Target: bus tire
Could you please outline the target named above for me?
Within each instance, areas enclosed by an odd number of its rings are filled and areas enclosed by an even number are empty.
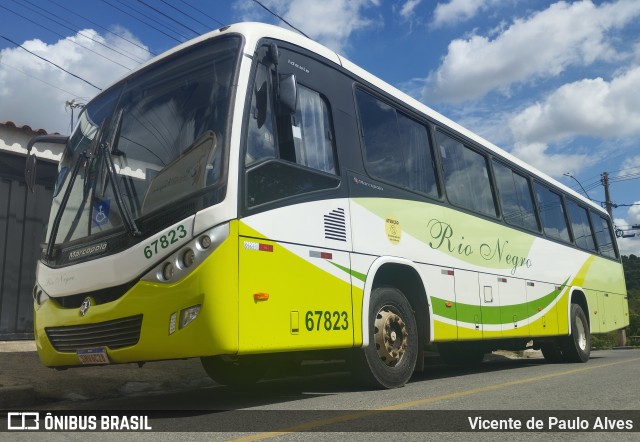
[[[255,384],[263,377],[266,372],[266,365],[261,363],[256,359],[246,357],[228,361],[219,356],[200,357],[203,368],[209,377],[217,383],[229,386],[239,386]]]
[[[566,362],[572,362],[583,363],[588,361],[590,354],[590,334],[589,325],[585,313],[580,305],[573,303],[571,306],[570,316],[571,326],[571,334],[563,339],[563,352]]]
[[[418,339],[417,326],[412,307],[400,290],[392,287],[380,287],[373,290],[370,301],[369,310],[369,345],[358,355],[356,375],[367,384],[379,388],[396,388],[404,386],[410,379],[416,366],[418,351]]]

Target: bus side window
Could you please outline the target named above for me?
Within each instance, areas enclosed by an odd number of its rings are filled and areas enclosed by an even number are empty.
[[[560,195],[552,191],[546,187],[536,182],[534,186],[540,212],[540,216],[545,234],[552,238],[566,242],[570,242],[569,233],[562,201]]]
[[[290,197],[320,190],[337,188],[340,183],[334,145],[334,136],[329,105],[326,99],[319,93],[299,84],[297,97],[296,112],[292,115],[285,113],[276,115],[273,96],[274,74],[268,67],[258,64],[249,118],[245,164],[247,168],[247,205],[251,207]]]
[[[572,228],[576,245],[582,249],[590,251],[596,251],[596,248],[593,234],[587,210],[571,200],[568,200],[567,207],[571,221]]]
[[[403,114],[392,107],[358,88],[356,95],[363,135],[366,165],[368,172],[374,177],[414,190],[427,194],[435,198],[439,195],[428,131],[425,126]]]
[[[437,141],[441,152],[443,172],[446,192],[450,202],[455,205],[494,217],[498,216],[492,192],[492,188],[488,172],[487,161],[485,156],[467,147],[460,142],[438,131],[437,136]]]
[[[595,230],[596,239],[597,241],[599,250],[602,255],[612,258],[617,258],[616,251],[613,242],[613,233],[609,221],[605,218],[595,213],[591,212],[592,219]]]
[[[501,163],[494,161],[493,166],[496,182],[500,196],[500,200],[503,214],[505,220],[508,224],[513,225],[534,231],[539,231],[539,225],[537,220],[536,213],[529,182],[526,178]]]
[[[326,101],[319,93],[298,84],[297,111],[291,121],[291,129],[294,147],[294,156],[293,161],[300,165],[331,174],[336,174],[333,143],[333,131],[330,124],[329,111]]]

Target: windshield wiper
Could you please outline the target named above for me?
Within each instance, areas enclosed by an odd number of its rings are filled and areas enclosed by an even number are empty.
[[[80,168],[83,162],[85,162],[92,158],[95,147],[102,136],[102,133],[106,125],[106,119],[104,119],[101,124],[89,148],[81,152],[75,162],[73,168],[71,175],[69,178],[66,189],[53,222],[45,256],[47,259],[51,259],[53,254],[53,250],[62,217],[69,199]]]
[[[120,109],[113,126],[112,135],[110,141],[101,143],[100,148],[101,152],[105,159],[106,163],[106,168],[118,208],[119,209],[127,229],[132,236],[138,236],[142,235],[122,198],[121,191],[118,181],[114,163],[111,155],[117,151],[116,141],[118,137],[123,119],[124,109]]]

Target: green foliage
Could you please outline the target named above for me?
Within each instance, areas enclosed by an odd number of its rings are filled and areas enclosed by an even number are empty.
[[[627,329],[627,335],[631,337],[640,337],[640,314],[636,311],[630,311],[630,323]],[[636,338],[636,340],[640,339],[640,338]]]
[[[630,256],[622,256],[622,262],[627,286],[627,290],[640,290],[640,258],[635,255],[631,254]]]
[[[616,342],[618,332],[614,331],[615,332],[610,332],[605,334],[591,335],[591,348],[599,350],[606,349],[611,349],[617,345],[617,340]]]
[[[632,254],[629,256],[623,256],[622,260],[627,288],[628,299],[629,303],[629,315],[630,323],[626,331],[628,338],[628,344],[633,345],[640,345],[640,257]]]

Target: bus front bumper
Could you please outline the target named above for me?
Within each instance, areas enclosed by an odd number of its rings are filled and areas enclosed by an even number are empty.
[[[52,298],[40,305],[34,304],[34,332],[38,353],[42,363],[50,367],[62,367],[92,364],[91,357],[85,357],[88,349],[107,357],[109,363],[125,363],[187,358],[220,354],[235,354],[238,350],[238,323],[237,276],[237,235],[231,234],[201,265],[180,281],[172,284],[167,284],[139,281],[123,295],[114,301],[89,306],[82,315],[81,310],[87,307],[64,308]],[[86,335],[91,335],[92,339],[88,341]]]

